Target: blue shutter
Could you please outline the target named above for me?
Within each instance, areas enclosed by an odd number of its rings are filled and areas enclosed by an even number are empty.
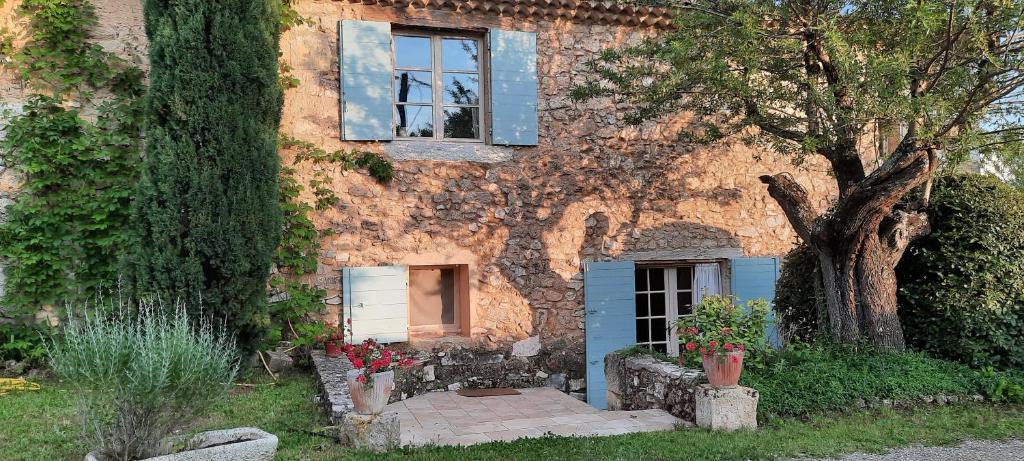
[[[538,94],[537,83],[537,63],[536,34],[529,32],[509,31],[490,29],[491,119],[492,143],[496,145],[538,145],[537,109]]]
[[[779,257],[751,257],[749,258],[737,258],[731,259],[731,290],[733,295],[737,297],[740,303],[745,305],[750,300],[763,299],[772,304],[775,296],[775,288],[779,272]],[[782,347],[775,320],[774,309],[769,314],[768,324],[766,331],[770,346],[777,348]]]
[[[614,262],[586,262],[584,266],[584,293],[586,348],[586,367],[587,401],[596,408],[607,409],[607,387],[604,371],[604,358],[608,353],[636,344],[635,269],[633,261],[616,261]]]
[[[408,272],[406,266],[385,266],[383,267],[356,267],[343,269],[343,296],[344,318],[352,320],[353,341],[359,342],[368,338],[373,338],[381,342],[401,342],[408,341]]]
[[[375,141],[392,139],[393,102],[392,91],[393,69],[391,51],[391,23],[350,20],[344,20],[339,23],[340,37],[339,56],[341,80],[341,131],[343,140]]]

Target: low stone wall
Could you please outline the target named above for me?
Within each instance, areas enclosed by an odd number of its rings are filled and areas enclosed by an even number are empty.
[[[393,399],[402,399],[436,390],[456,390],[462,388],[489,388],[502,387],[521,388],[551,386],[581,399],[585,398],[585,377],[584,348],[581,342],[558,342],[542,344],[537,336],[514,343],[498,347],[462,341],[441,341],[430,347],[406,351],[418,363],[410,369],[402,371],[396,378],[397,386]]]
[[[318,403],[327,413],[332,424],[340,424],[346,414],[353,410],[353,405],[349,391],[346,375],[353,367],[346,357],[328,358],[323,350],[313,350],[310,355],[314,366],[314,372],[317,378],[318,388]]]
[[[649,356],[628,357],[617,353],[610,353],[605,358],[605,372],[609,410],[629,410],[662,409],[683,420],[691,423],[695,423],[695,406],[694,393],[698,385],[706,383],[707,379],[703,371],[681,367],[675,364],[661,361]]]

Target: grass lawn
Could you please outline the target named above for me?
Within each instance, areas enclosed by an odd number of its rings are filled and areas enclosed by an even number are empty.
[[[310,401],[314,390],[311,378],[302,376],[237,394],[202,422],[203,428],[255,426],[277,434],[281,442],[278,460],[360,460],[396,458],[430,460],[580,459],[723,460],[767,460],[782,456],[825,456],[857,451],[878,451],[911,443],[948,444],[969,438],[996,439],[1024,437],[1024,406],[969,405],[921,409],[914,411],[886,411],[818,416],[803,420],[788,419],[772,421],[759,431],[727,434],[688,430],[607,437],[579,438],[551,437],[505,443],[494,443],[465,448],[442,448],[404,449],[382,456],[344,449],[325,438],[310,434],[328,423]],[[75,411],[69,388],[55,383],[44,383],[41,391],[0,396],[0,455],[5,460],[81,460],[86,449],[76,441],[78,427],[74,420]]]

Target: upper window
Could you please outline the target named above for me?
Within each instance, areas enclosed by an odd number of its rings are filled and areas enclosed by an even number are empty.
[[[481,38],[476,36],[441,33],[394,33],[394,133],[396,138],[475,141],[483,141],[484,131],[481,100],[482,88]]]

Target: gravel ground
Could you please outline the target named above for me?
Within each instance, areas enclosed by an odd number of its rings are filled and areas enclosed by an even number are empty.
[[[940,447],[910,447],[892,451],[882,455],[857,453],[851,454],[841,458],[816,460],[801,459],[800,461],[1024,461],[1024,440],[1011,440],[1009,441],[968,441],[958,446]]]

